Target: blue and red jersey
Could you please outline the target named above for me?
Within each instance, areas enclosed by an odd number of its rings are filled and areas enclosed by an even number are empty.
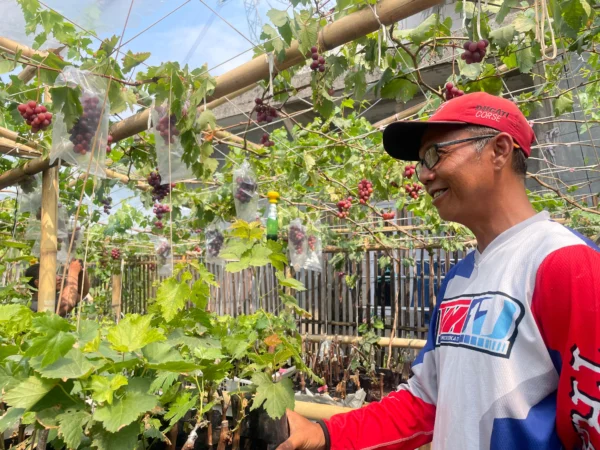
[[[439,290],[426,345],[415,361],[411,379],[381,401],[347,414],[336,415],[325,421],[331,450],[363,449],[414,449],[432,441],[433,450],[518,450],[600,449],[600,249],[584,237],[550,220],[548,212],[542,212],[502,233],[481,253],[475,250],[449,272]]]

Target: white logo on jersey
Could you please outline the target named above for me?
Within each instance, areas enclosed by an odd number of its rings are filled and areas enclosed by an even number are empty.
[[[573,409],[571,415],[572,422],[583,442],[582,450],[596,450],[591,441],[588,429],[593,429],[600,434],[600,398],[595,398],[580,390],[578,382],[573,378],[571,382],[572,391],[571,396],[574,405],[582,404],[591,408],[590,412],[587,416],[583,416]],[[600,374],[600,365],[593,362],[582,357],[580,351],[576,345],[572,350],[572,356],[571,365],[574,371],[579,371],[582,369],[590,370],[595,373]]]

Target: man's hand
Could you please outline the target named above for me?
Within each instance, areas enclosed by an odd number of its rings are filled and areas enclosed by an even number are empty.
[[[284,442],[278,446],[276,450],[325,450],[325,437],[322,429],[320,425],[312,422],[291,410],[287,410],[286,412],[290,430],[290,437]]]

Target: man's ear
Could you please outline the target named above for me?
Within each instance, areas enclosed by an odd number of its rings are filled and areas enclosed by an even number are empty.
[[[37,279],[35,280],[34,281],[34,285],[36,289],[39,289],[39,280]]]
[[[507,133],[502,132],[496,136],[493,140],[493,144],[492,149],[493,150],[492,161],[494,165],[495,170],[502,170],[505,166],[510,164],[512,152],[514,151],[514,142],[512,137]]]

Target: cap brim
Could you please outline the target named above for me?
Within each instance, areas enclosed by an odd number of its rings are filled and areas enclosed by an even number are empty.
[[[419,152],[422,138],[428,128],[432,126],[449,126],[466,125],[466,122],[438,121],[398,121],[387,126],[383,132],[383,143],[385,151],[392,157],[399,160],[410,161],[419,161]]]

